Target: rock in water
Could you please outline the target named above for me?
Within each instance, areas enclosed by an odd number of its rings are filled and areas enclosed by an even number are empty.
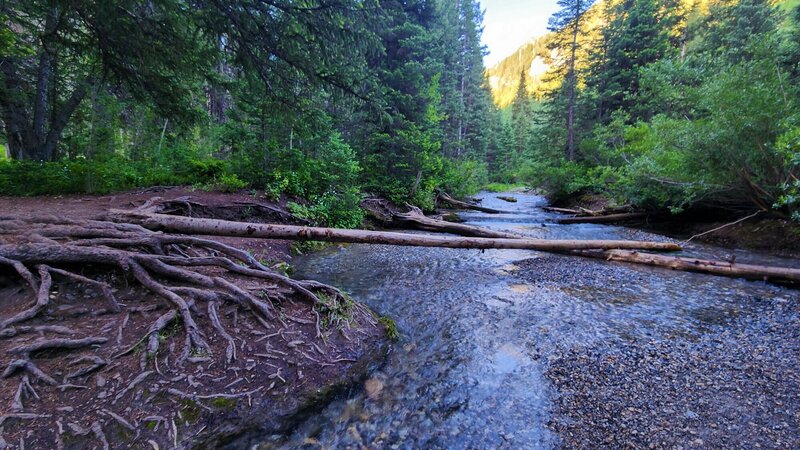
[[[379,398],[382,391],[384,387],[384,383],[379,380],[375,378],[369,378],[365,383],[365,387],[366,395],[372,400],[376,400]]]

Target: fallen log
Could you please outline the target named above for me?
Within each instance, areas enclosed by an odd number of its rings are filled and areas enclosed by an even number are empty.
[[[645,218],[649,215],[646,213],[625,213],[623,214],[615,214],[600,216],[576,217],[571,217],[559,219],[558,218],[557,223],[562,224],[597,223],[614,223]]]
[[[499,214],[504,212],[502,211],[477,205],[453,199],[452,197],[447,194],[442,192],[438,194],[438,199],[443,200],[443,201],[459,208],[466,209],[474,210],[491,214]]]
[[[669,256],[621,250],[611,250],[600,252],[576,252],[572,254],[600,258],[611,261],[634,263],[667,268],[675,270],[703,273],[729,277],[776,282],[788,282],[795,283],[800,282],[800,269],[781,267],[756,265],[682,257]]]
[[[604,212],[604,210],[595,211],[587,208],[581,207],[579,207],[579,209],[584,216],[597,216],[608,215],[610,214]]]
[[[517,234],[499,231],[491,230],[487,228],[440,220],[425,216],[423,212],[418,208],[408,204],[410,211],[405,213],[396,213],[392,215],[393,222],[406,226],[427,231],[442,232],[446,232],[465,236],[491,238],[507,238],[511,239],[522,238],[523,236]]]
[[[543,210],[549,212],[555,212],[559,213],[568,214],[578,215],[582,212],[578,211],[580,210],[555,207],[551,207],[547,206],[549,207],[542,207]]]
[[[541,208],[548,212],[555,212],[565,214],[569,214],[580,217],[585,217],[608,216],[616,214],[631,213],[632,207],[628,205],[606,208],[599,210],[592,210],[583,207],[579,207],[576,209],[553,207],[548,206]]]
[[[489,249],[521,249],[556,252],[593,249],[598,250],[623,249],[632,250],[681,251],[680,245],[669,243],[645,242],[617,240],[556,240],[517,238],[485,238],[449,237],[373,231],[237,222],[213,219],[205,219],[166,215],[145,210],[132,211],[120,210],[110,210],[109,219],[119,222],[137,224],[151,230],[197,235],[296,240],[310,240],[330,242],[337,242],[454,248]]]
[[[695,272],[721,276],[778,282],[790,282],[795,283],[800,281],[800,269],[741,264],[736,264],[729,262],[698,259],[696,258],[676,257],[621,250],[609,250],[607,251],[570,251],[562,253],[578,256],[598,258],[610,261],[624,262],[669,268],[675,270]],[[511,238],[525,238],[522,236],[499,232],[476,226],[455,227],[448,229],[440,225],[440,221],[426,217],[415,207],[407,215],[415,219],[411,222],[416,225],[424,218],[424,222],[434,225],[424,229],[431,231],[445,231],[457,234],[477,236],[499,233]]]
[[[516,203],[518,201],[515,197],[509,196],[497,196],[498,199],[508,202],[512,203]]]

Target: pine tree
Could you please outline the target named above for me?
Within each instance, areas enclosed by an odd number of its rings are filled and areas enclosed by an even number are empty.
[[[592,4],[594,0],[559,0],[557,4],[562,8],[549,19],[549,30],[562,37],[553,42],[554,47],[565,53],[565,63],[566,73],[564,81],[566,88],[567,104],[566,119],[567,137],[566,150],[567,160],[575,161],[577,147],[576,126],[577,92],[578,85],[577,70],[577,60],[579,43],[578,38],[586,19],[586,13]]]
[[[607,23],[602,32],[602,46],[596,49],[594,53],[603,55],[594,62],[600,64],[600,68],[596,69],[587,82],[589,89],[594,89],[598,97],[599,118],[602,123],[606,123],[615,110],[624,109],[630,113],[633,120],[650,118],[652,112],[638,108],[639,78],[640,69],[673,53],[673,48],[670,41],[672,26],[675,22],[675,18],[663,0],[625,0],[618,4],[608,7],[605,12]]]
[[[528,92],[527,83],[527,77],[524,69],[520,74],[520,78],[516,95],[511,107],[511,127],[514,138],[513,141],[513,149],[515,154],[519,156],[523,155],[527,147],[528,141],[530,134],[532,114],[531,107],[531,100]]]
[[[446,156],[458,159],[467,157],[483,159],[486,150],[489,128],[489,114],[492,107],[490,93],[485,85],[483,58],[485,50],[481,43],[483,13],[478,2],[471,0],[459,0],[452,2],[443,2],[441,22],[444,71],[441,82],[441,87],[443,98],[443,112],[448,118],[443,124],[443,152]]]

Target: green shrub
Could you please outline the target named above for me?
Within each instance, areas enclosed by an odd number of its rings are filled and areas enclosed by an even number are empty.
[[[443,190],[457,197],[461,197],[473,194],[479,191],[488,181],[488,169],[486,163],[473,160],[469,160],[455,161],[445,160],[441,176],[438,182]]]
[[[204,188],[208,190],[215,190],[227,193],[231,193],[236,192],[248,187],[248,183],[238,178],[238,176],[234,174],[222,174],[210,182],[205,184]]]
[[[515,189],[528,187],[525,183],[496,183],[490,183],[483,186],[482,189],[491,192],[496,193],[507,192]]]
[[[360,207],[361,196],[357,189],[351,189],[346,192],[340,193],[329,191],[320,196],[313,197],[307,205],[298,204],[293,202],[289,203],[290,211],[297,216],[311,221],[314,225],[338,228],[355,228],[361,225],[364,218],[364,212]]]

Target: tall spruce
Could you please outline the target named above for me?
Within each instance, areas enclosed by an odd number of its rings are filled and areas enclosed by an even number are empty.
[[[520,157],[525,153],[530,135],[532,116],[531,100],[527,85],[527,76],[524,70],[520,74],[519,82],[516,95],[511,106],[511,127],[513,134],[513,149],[515,156]]]
[[[567,99],[566,122],[567,133],[566,152],[567,160],[575,161],[577,146],[576,121],[578,86],[577,63],[579,41],[578,37],[584,26],[586,19],[586,13],[592,5],[594,0],[559,0],[557,4],[561,9],[550,18],[548,28],[558,36],[553,42],[552,46],[564,54],[560,56],[566,71],[564,82]]]
[[[602,68],[590,81],[589,86],[597,90],[601,107],[600,119],[605,124],[615,110],[622,109],[627,110],[634,120],[652,117],[653,112],[638,107],[639,73],[642,68],[671,54],[672,49],[670,39],[671,25],[675,22],[672,13],[663,0],[623,0],[608,11],[611,21],[603,31],[603,47],[597,50],[604,53]]]
[[[465,158],[473,158],[484,159],[488,143],[489,123],[489,115],[492,107],[490,93],[485,84],[483,57],[486,51],[481,43],[483,13],[478,2],[471,0],[457,0],[452,2],[442,2],[441,34],[444,63],[441,85],[443,100],[443,113],[448,117],[443,124],[443,151],[445,156],[458,159]]]

